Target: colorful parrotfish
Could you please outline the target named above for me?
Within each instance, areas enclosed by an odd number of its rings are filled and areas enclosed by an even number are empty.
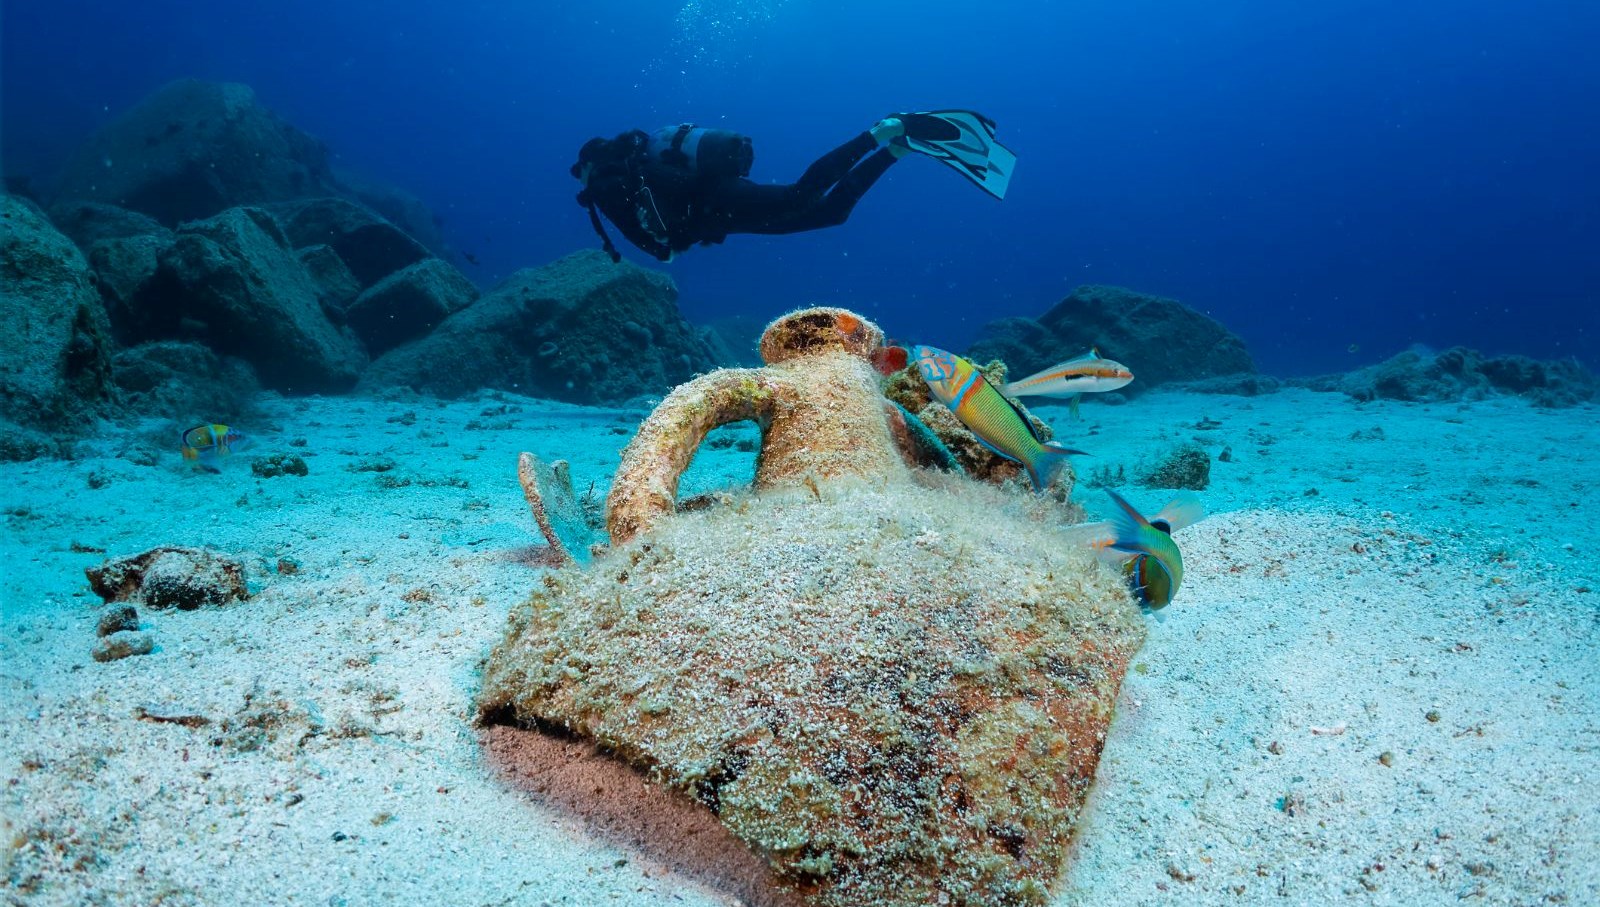
[[[1171,602],[1182,581],[1183,569],[1181,553],[1171,536],[1172,532],[1197,522],[1205,517],[1204,506],[1196,495],[1186,492],[1177,497],[1153,517],[1146,519],[1116,492],[1108,488],[1106,492],[1117,507],[1109,521],[1073,527],[1068,533],[1093,547],[1102,559],[1120,564],[1140,602],[1153,610],[1162,608]]]
[[[986,448],[1023,465],[1037,490],[1046,488],[1061,470],[1068,456],[1085,454],[1056,443],[1041,441],[1032,424],[1014,403],[1003,396],[970,361],[943,350],[919,344],[911,350],[922,377],[935,397],[948,408],[976,437]]]
[[[219,458],[248,447],[251,443],[248,437],[222,424],[204,424],[184,431],[181,441],[181,452],[184,459],[194,463],[201,469],[213,473],[221,472],[215,464]]]

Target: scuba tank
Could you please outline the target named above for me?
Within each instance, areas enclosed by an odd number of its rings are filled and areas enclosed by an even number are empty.
[[[698,175],[715,178],[746,177],[753,165],[753,144],[749,137],[733,131],[700,127],[688,123],[675,126],[662,127],[650,136],[646,148],[648,154],[663,163],[689,170]]]

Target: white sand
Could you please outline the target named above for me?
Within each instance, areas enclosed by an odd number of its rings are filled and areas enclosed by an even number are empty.
[[[576,485],[605,484],[639,415],[496,397],[453,404],[322,399],[278,404],[256,450],[233,457],[219,477],[184,470],[172,450],[156,468],[108,458],[0,466],[4,572],[0,580],[0,894],[22,904],[725,904],[762,899],[749,885],[678,858],[706,829],[660,822],[623,830],[541,787],[578,748],[552,745],[540,776],[493,756],[471,721],[476,672],[512,604],[539,578],[538,551],[514,476],[516,451],[572,460]],[[1045,409],[1067,439],[1097,454],[1082,465],[1128,465],[1189,437],[1232,447],[1234,463],[1214,463],[1210,519],[1179,534],[1188,574],[1130,674],[1059,904],[1600,903],[1600,578],[1592,543],[1600,486],[1596,408],[1541,413],[1513,400],[1458,405],[1353,404],[1340,396],[1293,391],[1256,399],[1154,393],[1122,408],[1086,403],[1082,424]],[[245,558],[259,594],[229,608],[140,614],[159,646],[153,654],[101,665],[89,659],[98,609],[81,569],[159,544],[205,544]],[[685,495],[749,477],[752,455],[729,448],[705,452],[682,491]],[[305,454],[311,476],[253,479],[249,458],[281,450]],[[467,483],[380,489],[379,475],[345,468],[380,455],[398,463],[389,475]],[[632,796],[625,775],[597,798],[625,811]],[[1152,510],[1166,493],[1129,486],[1122,491]],[[139,718],[146,714],[208,719],[202,727]],[[296,575],[273,572],[279,557],[300,561]],[[1350,439],[1377,426],[1383,440]]]

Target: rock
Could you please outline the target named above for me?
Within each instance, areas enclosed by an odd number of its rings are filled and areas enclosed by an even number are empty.
[[[104,240],[123,239],[154,234],[170,234],[169,230],[158,221],[145,214],[108,204],[82,201],[69,201],[51,206],[48,213],[55,226],[85,252],[96,243]]]
[[[61,178],[59,199],[103,202],[142,212],[171,227],[185,220],[209,217],[229,207],[333,194],[337,187],[327,164],[327,151],[317,140],[287,124],[260,104],[248,86],[186,79],[162,87],[94,135],[75,155]]]
[[[365,206],[342,198],[326,197],[272,206],[270,210],[279,219],[291,244],[298,249],[316,245],[328,245],[339,255],[363,289],[400,269],[429,257],[429,250],[415,239]]]
[[[40,458],[61,456],[65,454],[65,450],[60,440],[49,434],[19,425],[4,418],[0,418],[0,462],[25,462]]]
[[[369,352],[376,356],[406,341],[426,335],[450,315],[465,308],[478,298],[478,291],[470,281],[452,266],[438,258],[428,258],[395,272],[364,291],[345,313],[349,326],[366,342]]]
[[[1277,392],[1284,383],[1277,378],[1256,373],[1238,373],[1191,381],[1173,382],[1168,385],[1168,389],[1195,393],[1252,396]]]
[[[118,339],[125,343],[145,339],[149,332],[142,316],[149,308],[162,309],[164,300],[143,301],[138,297],[147,290],[156,274],[160,255],[175,241],[172,231],[147,215],[111,205],[95,202],[73,201],[55,205],[49,210],[52,220],[82,251],[95,275],[98,288]]]
[[[276,454],[268,456],[255,458],[251,465],[252,474],[259,478],[269,478],[287,476],[303,477],[308,475],[308,468],[301,456],[290,454]]]
[[[1596,398],[1600,393],[1600,381],[1574,359],[1542,361],[1519,355],[1510,355],[1483,359],[1478,368],[1498,391],[1526,397],[1535,405],[1554,408],[1573,406]]]
[[[106,608],[101,614],[97,623],[97,636],[104,637],[123,631],[134,631],[138,629],[139,621],[135,607],[126,603],[117,603]]]
[[[1437,354],[1416,350],[1405,351],[1384,362],[1351,372],[1338,384],[1339,388],[1357,400],[1390,399],[1418,402],[1438,402],[1481,398],[1490,392],[1489,381],[1478,368],[1481,358],[1478,352],[1461,348],[1454,348]]]
[[[1136,481],[1141,485],[1154,488],[1204,490],[1209,485],[1210,457],[1198,444],[1187,444],[1169,453],[1152,467],[1145,470],[1138,475]]]
[[[299,249],[295,254],[318,288],[319,300],[325,314],[336,324],[344,324],[345,312],[360,294],[361,286],[349,268],[330,245],[318,244]]]
[[[1008,318],[987,324],[966,356],[974,361],[1003,358],[1012,374],[1023,375],[1038,371],[1095,346],[1103,356],[1127,365],[1137,377],[1128,390],[1139,391],[1171,381],[1188,381],[1257,371],[1242,341],[1218,322],[1174,300],[1109,286],[1088,285],[1080,287],[1038,319]]]
[[[223,605],[248,598],[243,565],[238,561],[211,549],[163,546],[133,556],[113,559],[85,571],[93,591],[107,602],[138,602],[155,609],[172,608],[190,610],[206,605]]]
[[[174,237],[169,231],[144,235],[100,240],[88,247],[87,254],[89,263],[95,272],[101,297],[117,336],[125,342],[134,342],[149,335],[151,330],[148,315],[152,308],[159,307],[165,300],[147,300],[141,297],[148,292],[158,273],[161,256],[173,245]]]
[[[1015,374],[1019,379],[1088,349],[1087,345],[1076,352],[1069,351],[1064,340],[1032,318],[1022,317],[1007,317],[988,322],[981,328],[978,340],[974,342],[965,357],[976,363],[999,360],[1007,364],[1009,374]],[[1135,368],[1136,380],[1143,382],[1144,375]]]
[[[1314,390],[1340,389],[1357,400],[1390,399],[1418,402],[1442,402],[1479,399],[1499,393],[1519,395],[1538,406],[1555,407],[1572,406],[1594,399],[1600,391],[1600,381],[1573,359],[1544,362],[1521,356],[1485,357],[1474,349],[1455,347],[1436,353],[1421,349],[1408,350],[1378,364],[1338,376],[1307,379],[1300,383]]]
[[[946,487],[823,487],[820,496],[765,495],[680,515],[595,561],[588,571],[558,571],[512,613],[506,638],[490,655],[479,701],[481,718],[559,728],[594,741],[664,785],[696,799],[816,907],[1042,904],[1059,873],[1104,741],[1121,678],[1145,631],[1121,579],[1037,521],[1007,514],[1004,493],[956,479]]]
[[[56,230],[33,203],[8,195],[0,197],[0,416],[27,428],[76,431],[107,409],[114,398],[110,358],[111,326],[86,261],[69,239]]]
[[[129,631],[121,631],[100,639],[92,649],[91,656],[95,661],[104,663],[132,656],[150,654],[154,648],[154,639],[149,633]]]
[[[172,247],[162,255],[158,279],[171,294],[174,314],[202,324],[207,344],[220,353],[237,356],[253,364],[263,382],[272,389],[303,393],[348,390],[366,361],[357,339],[332,324],[322,310],[320,291],[292,251],[272,216],[257,208],[232,208],[210,219],[183,224]]]
[[[659,393],[715,365],[710,351],[676,309],[676,289],[668,276],[627,263],[615,265],[598,250],[575,253],[541,268],[521,270],[473,304],[446,319],[429,335],[398,347],[375,360],[358,386],[367,393],[398,386],[450,398],[492,387],[583,404],[618,403],[647,393]]]
[[[122,393],[125,411],[132,414],[165,417],[179,415],[199,421],[236,421],[255,412],[260,385],[248,364],[230,357],[221,357],[202,344],[179,341],[158,341],[119,351],[113,359],[114,379]]]
[[[379,182],[345,169],[335,167],[335,175],[345,190],[345,195],[369,208],[422,244],[435,256],[449,260],[452,254],[443,236],[441,218],[414,195],[400,188]]]

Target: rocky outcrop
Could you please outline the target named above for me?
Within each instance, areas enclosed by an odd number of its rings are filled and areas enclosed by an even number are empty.
[[[217,352],[249,361],[267,387],[287,392],[307,393],[346,390],[354,383],[367,359],[356,338],[329,322],[320,302],[320,291],[293,252],[275,220],[261,208],[232,208],[213,218],[189,223],[178,230],[175,243],[161,258],[158,279],[174,304],[169,318],[187,319],[187,326]],[[177,325],[167,325],[171,337]]]
[[[645,393],[659,393],[717,365],[710,350],[676,308],[676,289],[668,276],[627,263],[615,265],[601,251],[578,252],[543,267],[519,271],[475,303],[449,317],[427,336],[403,345],[375,360],[359,385],[364,391],[399,385],[449,398],[486,388],[510,389],[521,393],[586,404],[618,403]]]
[[[1214,320],[1174,300],[1109,286],[1088,285],[1080,287],[1038,319],[1006,318],[987,325],[966,356],[979,364],[998,358],[1005,361],[1011,375],[1027,375],[1095,347],[1104,356],[1127,365],[1138,378],[1129,391],[1143,390],[1169,381],[1189,381],[1239,373],[1254,373],[1256,368],[1242,340]]]
[[[442,219],[415,196],[402,189],[374,181],[362,175],[335,167],[335,174],[340,184],[344,187],[346,196],[364,205],[421,243],[436,256],[449,260],[452,255],[442,233]]]
[[[1600,397],[1600,381],[1574,360],[1541,361],[1522,356],[1485,357],[1477,351],[1459,346],[1436,353],[1420,349],[1407,350],[1383,362],[1345,374],[1300,380],[1294,383],[1316,390],[1339,390],[1358,400],[1388,399],[1418,402],[1442,402],[1477,399],[1500,394],[1521,395],[1537,406],[1556,407],[1571,406]]]
[[[198,421],[238,421],[241,416],[253,412],[260,387],[250,367],[240,360],[221,357],[202,344],[182,341],[157,341],[118,351],[113,360],[115,382],[122,392],[123,407],[128,413],[171,418],[180,414]]]
[[[135,343],[145,338],[150,326],[144,322],[147,307],[166,308],[166,300],[145,300],[140,297],[148,290],[157,272],[160,257],[174,242],[173,232],[147,215],[98,202],[70,202],[53,206],[50,213],[54,223],[75,242],[87,259],[97,278],[97,284],[117,339],[123,343]]]
[[[56,230],[36,205],[13,196],[0,196],[0,416],[26,428],[71,429],[101,412],[114,397],[110,358],[110,325],[88,264],[68,238]]]
[[[429,258],[389,275],[362,293],[345,311],[346,321],[376,356],[407,341],[426,335],[451,315],[467,307],[479,296],[476,287],[454,267],[438,258]]]
[[[361,286],[343,260],[329,245],[319,244],[298,249],[296,255],[318,288],[320,301],[326,314],[337,323],[344,323],[344,313],[360,294]]]
[[[337,193],[324,145],[281,119],[258,102],[253,91],[245,85],[184,79],[159,89],[93,136],[76,154],[61,178],[59,199],[102,202],[142,212],[172,227],[185,220],[209,217],[228,207]]]
[[[87,250],[98,241],[127,238],[168,232],[165,226],[150,216],[113,205],[94,202],[74,201],[53,205],[48,212],[51,222],[82,250]]]
[[[430,256],[428,248],[373,211],[359,204],[340,198],[326,197],[274,205],[269,209],[282,225],[284,233],[294,248],[300,249],[321,244],[331,247],[340,257],[363,289],[399,270]]]

